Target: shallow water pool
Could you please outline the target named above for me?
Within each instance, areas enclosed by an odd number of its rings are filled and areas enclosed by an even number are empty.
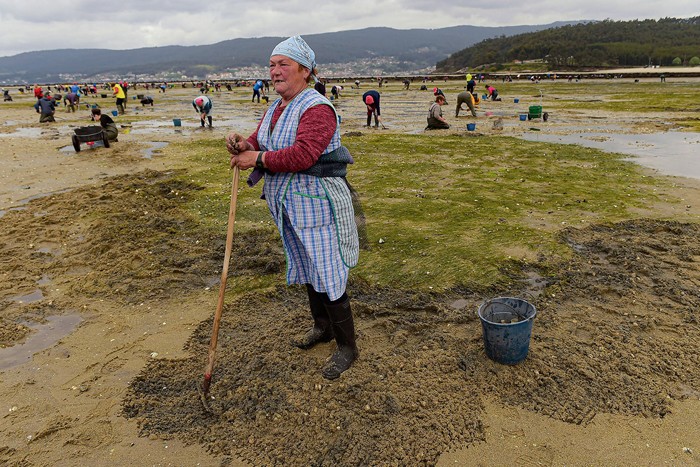
[[[39,351],[44,350],[54,345],[57,341],[73,332],[83,319],[77,314],[50,316],[46,318],[47,323],[41,324],[30,324],[29,326],[33,332],[25,342],[6,348],[0,349],[0,370],[4,370],[21,364],[31,360],[32,356]]]
[[[640,134],[607,133],[599,132],[578,133],[565,135],[551,134],[540,132],[524,133],[521,138],[532,141],[566,144],[577,144],[582,146],[633,156],[627,159],[656,170],[667,175],[682,176],[700,179],[700,133],[679,132],[673,131],[660,133]]]

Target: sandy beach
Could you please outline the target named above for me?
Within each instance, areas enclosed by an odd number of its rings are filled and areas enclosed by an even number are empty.
[[[0,106],[0,401],[0,466],[132,465],[183,466],[312,465],[693,465],[700,463],[700,331],[696,314],[700,276],[700,177],[694,176],[692,156],[668,161],[652,151],[697,153],[699,135],[667,123],[688,113],[622,111],[612,116],[592,106],[571,108],[558,104],[550,91],[566,94],[566,81],[530,87],[515,97],[502,82],[503,102],[481,104],[478,117],[454,116],[455,97],[463,82],[425,83],[447,89],[446,117],[454,126],[443,133],[471,137],[508,136],[531,140],[555,138],[614,142],[618,135],[671,135],[656,144],[639,137],[627,145],[651,177],[668,181],[654,208],[639,212],[637,218],[614,225],[560,226],[562,241],[581,253],[561,268],[562,281],[552,290],[539,280],[523,281],[523,294],[537,300],[539,312],[528,359],[518,366],[501,366],[485,357],[476,310],[485,297],[464,290],[445,294],[377,288],[359,281],[351,286],[362,356],[347,376],[329,384],[316,371],[332,348],[328,343],[303,354],[283,344],[307,325],[305,297],[298,289],[281,287],[259,294],[232,293],[225,305],[213,415],[202,412],[197,393],[209,341],[225,239],[225,224],[217,234],[209,233],[181,211],[204,182],[180,176],[191,169],[182,143],[211,148],[231,130],[251,132],[267,106],[250,102],[250,88],[214,93],[214,129],[201,129],[191,103],[198,90],[175,87],[164,93],[130,89],[126,116],[115,116],[120,139],[109,148],[83,146],[77,154],[70,141],[74,127],[90,125],[88,105],[99,104],[105,113],[115,109],[113,99],[87,96],[75,114],[58,107],[55,124],[39,124],[32,96],[11,91],[15,101]],[[386,130],[364,127],[364,107],[359,97],[371,84],[354,89],[348,81],[343,97],[335,102],[345,139],[361,133],[422,134],[432,93],[414,83],[407,92],[398,81],[380,88]],[[283,274],[285,260],[278,237],[263,227],[234,238],[235,275],[268,277]],[[517,114],[537,103],[550,112],[549,120],[520,121]],[[153,95],[155,106],[140,106],[135,93]],[[263,203],[259,204],[261,224],[269,220]],[[476,132],[467,136],[466,122],[477,122]]]

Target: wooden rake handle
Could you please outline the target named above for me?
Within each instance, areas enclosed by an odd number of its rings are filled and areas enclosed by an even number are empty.
[[[206,367],[202,389],[205,394],[208,393],[215,362],[215,358],[218,340],[220,321],[222,315],[227,278],[232,247],[233,235],[236,211],[239,177],[239,169],[236,165],[233,170],[233,174],[227,232],[223,267],[221,276],[219,293],[216,311],[214,317],[212,334],[208,354],[208,362]]]

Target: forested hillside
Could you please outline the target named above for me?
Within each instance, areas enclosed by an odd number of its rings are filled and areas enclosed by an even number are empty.
[[[503,68],[503,64],[515,61],[542,60],[552,69],[597,67],[615,67],[655,65],[670,66],[675,64],[692,65],[691,58],[700,56],[700,17],[684,19],[666,18],[660,20],[606,21],[565,26],[507,37],[488,39],[453,54],[448,58],[437,63],[436,67],[439,72],[450,72],[487,65],[493,69]]]

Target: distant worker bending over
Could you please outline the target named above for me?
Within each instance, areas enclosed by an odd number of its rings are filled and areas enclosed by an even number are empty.
[[[260,103],[261,94],[261,92],[263,96],[265,96],[264,83],[263,81],[259,79],[255,83],[253,87],[253,94],[251,102],[254,102],[257,96],[257,102]]]
[[[212,129],[212,119],[211,112],[213,104],[212,100],[206,96],[199,96],[193,100],[193,106],[200,115],[200,119],[201,127],[205,127],[205,119],[208,120],[208,127]]]
[[[445,96],[443,91],[439,88],[435,87],[433,90],[434,97],[435,96],[443,96],[444,100],[444,104],[447,104],[446,96]]]
[[[64,104],[68,112],[75,112],[79,104],[79,95],[72,91],[65,95],[64,100]]]
[[[343,89],[343,87],[339,85],[334,85],[333,87],[332,85],[331,92],[332,96],[331,97],[335,99],[339,99],[341,97],[341,93]]]
[[[475,110],[475,101],[472,93],[466,91],[462,91],[464,92],[459,93],[457,97],[457,103],[455,117],[458,117],[463,104],[466,104],[471,112],[472,116],[475,117],[477,116]]]
[[[374,115],[375,127],[379,127],[379,121],[381,121],[380,100],[380,94],[375,90],[371,90],[363,93],[362,99],[367,109],[367,127],[371,126],[372,115],[373,117]]]

